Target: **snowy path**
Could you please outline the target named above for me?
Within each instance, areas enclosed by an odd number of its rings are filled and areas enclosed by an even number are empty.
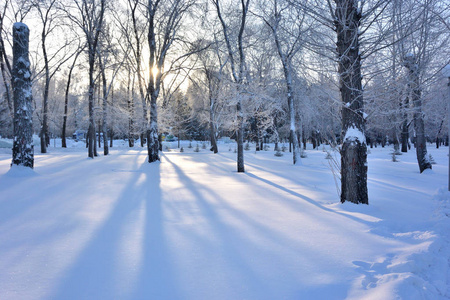
[[[52,155],[37,155],[35,172],[31,174],[18,169],[8,172],[10,156],[0,153],[0,288],[0,299],[329,299],[362,298],[393,299],[397,294],[408,299],[445,299],[448,292],[448,251],[448,241],[439,235],[449,223],[434,220],[436,205],[426,205],[425,201],[432,202],[432,196],[446,181],[439,166],[431,173],[420,176],[412,163],[396,164],[374,155],[369,176],[370,207],[336,204],[335,185],[321,150],[310,154],[303,167],[289,165],[289,157],[277,158],[271,153],[246,153],[246,174],[235,173],[234,153],[224,151],[218,154],[165,152],[160,163],[148,165],[143,150],[113,150],[111,156],[88,160],[84,151],[56,151]],[[419,185],[426,175],[424,187]]]

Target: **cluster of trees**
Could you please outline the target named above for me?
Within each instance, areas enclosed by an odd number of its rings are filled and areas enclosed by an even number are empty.
[[[184,138],[210,138],[213,151],[217,153],[217,138],[226,135],[237,139],[237,172],[244,172],[243,140],[254,140],[259,144],[264,138],[276,143],[288,139],[292,145],[293,164],[300,165],[302,146],[308,140],[337,144],[341,153],[341,200],[367,204],[367,145],[392,143],[397,151],[407,152],[413,144],[416,148],[420,171],[432,167],[427,160],[426,142],[448,143],[447,129],[446,82],[440,72],[450,61],[450,4],[443,0],[309,0],[302,1],[282,0],[112,0],[6,0],[0,6],[0,62],[1,72],[0,135],[11,136],[13,114],[10,30],[14,22],[26,22],[31,26],[30,43],[35,131],[41,138],[40,151],[45,154],[50,135],[62,137],[64,147],[66,136],[78,129],[87,129],[88,155],[93,158],[97,155],[97,135],[106,155],[114,137],[127,138],[131,147],[136,140],[148,148],[148,162],[159,161],[160,133],[169,132]]]

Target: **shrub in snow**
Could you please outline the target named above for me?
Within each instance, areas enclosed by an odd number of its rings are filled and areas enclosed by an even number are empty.
[[[206,149],[206,143],[202,143],[202,149]]]
[[[428,154],[428,159],[431,164],[436,164],[436,162],[432,155],[430,154]]]
[[[399,149],[394,149],[393,152],[396,153],[394,154],[398,156],[403,154],[401,152]]]
[[[248,142],[245,144],[245,146],[244,150],[248,150],[246,151],[250,150],[250,146]]]
[[[394,162],[398,162],[397,157],[397,155],[395,151],[391,153],[392,161]]]
[[[195,147],[194,152],[200,152],[199,146],[197,142],[196,149]]]
[[[269,145],[265,145],[264,148],[265,151],[267,151],[271,148],[270,147]]]
[[[283,152],[284,152],[288,149],[287,148],[283,143],[281,150]]]
[[[283,156],[283,153],[279,150],[277,150],[275,154],[274,155],[274,156],[281,157]]]
[[[307,158],[307,155],[305,150],[304,152],[303,148],[300,153],[300,157],[303,158]]]
[[[180,149],[180,152],[184,152],[184,148],[182,146]]]
[[[193,148],[192,143],[190,141],[189,144],[188,148]]]

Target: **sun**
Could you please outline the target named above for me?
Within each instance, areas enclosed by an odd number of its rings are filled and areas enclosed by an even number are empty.
[[[156,77],[156,76],[159,72],[159,70],[156,65],[154,66],[153,67],[151,71],[152,75]]]

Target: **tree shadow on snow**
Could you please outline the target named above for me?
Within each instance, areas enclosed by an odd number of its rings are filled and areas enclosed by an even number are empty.
[[[61,276],[58,288],[50,298],[57,299],[177,299],[178,297],[170,260],[168,256],[167,246],[163,229],[163,222],[161,202],[160,175],[160,163],[149,164],[145,161],[135,170],[129,171],[132,175],[115,202],[115,206],[105,221],[93,232],[90,240],[68,270]]]

